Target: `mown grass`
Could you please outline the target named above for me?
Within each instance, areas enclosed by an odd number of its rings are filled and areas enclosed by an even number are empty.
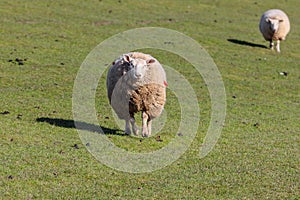
[[[68,0],[56,1],[4,1],[0,1],[0,48],[0,132],[1,142],[0,199],[93,199],[253,199],[299,199],[299,155],[299,91],[300,39],[298,9],[300,5],[297,0],[263,1],[237,1],[233,0],[217,1],[142,1],[112,0],[72,1]],[[210,54],[220,70],[225,86],[227,97],[227,110],[226,121],[221,137],[212,152],[203,159],[199,159],[199,149],[208,128],[210,117],[210,101],[208,92],[204,82],[187,62],[177,56],[166,52],[149,49],[142,50],[153,55],[160,61],[172,67],[184,75],[192,85],[198,98],[201,117],[197,135],[189,149],[182,157],[169,166],[151,173],[135,174],[120,172],[107,167],[99,162],[89,153],[81,142],[72,120],[72,89],[77,72],[82,62],[91,50],[102,41],[119,32],[134,28],[151,26],[170,28],[186,34],[200,43]],[[181,112],[177,109],[178,103],[174,94],[169,89],[166,107],[168,114],[168,123],[159,134],[162,141],[157,141],[156,137],[145,139],[135,138],[111,134],[106,135],[117,145],[130,151],[145,152],[161,148],[175,136],[176,126]],[[258,23],[260,16],[266,9],[279,7],[288,13],[292,26],[290,34],[281,46],[282,53],[278,54],[260,46],[267,45],[258,31]],[[101,77],[97,90],[96,101],[99,125],[111,130],[119,129],[112,116],[105,90],[105,77]],[[286,77],[279,72],[288,72]]]

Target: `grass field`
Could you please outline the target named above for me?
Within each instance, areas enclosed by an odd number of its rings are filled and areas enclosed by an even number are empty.
[[[0,199],[300,199],[300,133],[300,97],[300,21],[299,12],[300,2],[296,0],[261,1],[215,0],[160,1],[114,0],[81,0],[41,1],[1,0],[0,5],[0,153]],[[74,124],[72,110],[72,96],[74,81],[81,64],[89,53],[101,42],[120,32],[139,27],[163,27],[183,33],[197,41],[213,58],[223,78],[227,99],[226,121],[221,135],[214,149],[203,159],[199,159],[199,148],[204,138],[210,122],[211,107],[209,93],[204,82],[189,63],[178,56],[164,51],[152,49],[143,49],[145,53],[150,53],[160,61],[169,65],[184,75],[191,84],[198,99],[201,117],[197,134],[188,150],[175,162],[159,170],[148,173],[126,173],[112,169],[99,162],[89,153],[80,139]],[[115,122],[106,96],[105,77],[101,77],[96,92],[96,106],[99,125],[106,128],[107,137],[119,147],[135,152],[148,152],[162,148],[174,138],[181,117],[176,96],[171,90],[167,91],[167,99],[166,110],[168,114],[165,126],[159,133],[160,139],[156,136],[144,139],[124,136]],[[291,31],[286,40],[281,43],[281,54],[266,49],[268,45],[259,32],[258,27],[259,18],[264,11],[271,8],[283,9],[289,16],[291,24]]]

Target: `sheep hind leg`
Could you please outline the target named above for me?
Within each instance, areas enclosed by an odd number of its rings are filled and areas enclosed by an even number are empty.
[[[276,50],[279,54],[280,52],[280,40],[277,40],[276,45]]]
[[[131,127],[132,125],[132,130],[135,136],[139,135],[138,134],[138,128],[135,122],[135,121],[134,117],[131,117],[130,119]]]
[[[148,122],[149,116],[144,112],[142,112],[142,136],[144,137],[148,137],[149,135],[148,129],[147,125],[148,127]]]
[[[147,127],[148,125],[147,129],[148,127],[148,136],[151,136],[152,128],[152,120],[149,116],[148,123]]]

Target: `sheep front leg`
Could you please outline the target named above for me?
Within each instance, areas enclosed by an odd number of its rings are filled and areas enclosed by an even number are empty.
[[[272,40],[270,40],[270,49],[273,50],[274,50],[274,44]]]
[[[147,128],[148,123],[148,119],[150,117],[144,112],[142,112],[142,135],[143,137],[147,137],[149,136],[148,131],[148,126]]]
[[[131,134],[130,125],[129,120],[130,122],[129,118],[128,120],[125,120],[125,134],[130,135]]]
[[[280,40],[277,40],[276,45],[276,50],[279,54],[280,52]]]

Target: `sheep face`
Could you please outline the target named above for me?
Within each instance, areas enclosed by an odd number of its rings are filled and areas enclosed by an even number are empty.
[[[134,79],[138,79],[138,80],[143,78],[146,72],[148,65],[147,67],[147,62],[145,60],[139,59],[135,59],[131,61],[132,67],[133,65],[133,77]]]
[[[283,22],[283,20],[274,18],[275,19],[271,18],[267,18],[266,21],[269,25],[269,28],[272,33],[274,33],[278,31],[279,27],[281,22]]]
[[[134,59],[127,55],[125,55],[124,58],[125,61],[129,63],[132,69],[132,70],[129,71],[131,72],[130,74],[132,79],[137,81],[143,79],[150,64],[155,62],[155,60],[153,59],[146,60],[142,59]]]

